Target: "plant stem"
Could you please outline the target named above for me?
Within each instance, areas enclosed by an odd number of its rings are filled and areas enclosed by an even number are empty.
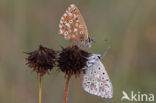
[[[62,103],[66,103],[67,99],[66,101],[68,92],[69,83],[71,76],[68,76],[66,80],[65,90],[64,95],[64,102]]]
[[[42,103],[42,75],[40,75],[39,88],[39,103]]]

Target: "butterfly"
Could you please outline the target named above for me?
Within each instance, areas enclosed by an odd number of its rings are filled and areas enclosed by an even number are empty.
[[[110,80],[108,75],[104,66],[100,60],[101,55],[97,54],[93,54],[93,55],[89,57],[87,63],[87,67],[85,69],[85,73],[84,73],[82,85],[84,90],[89,93],[94,95],[99,96],[103,98],[112,98],[113,94],[113,90],[111,81]]]
[[[60,20],[59,28],[60,30],[60,34],[67,40],[71,41],[75,43],[79,46],[81,47],[82,46],[86,46],[91,47],[91,44],[93,41],[94,40],[89,37],[88,36],[88,30],[84,20],[79,10],[76,6],[77,5],[71,4],[66,10],[66,11],[63,15]]]

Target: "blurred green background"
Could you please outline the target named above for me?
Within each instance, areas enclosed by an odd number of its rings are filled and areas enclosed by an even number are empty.
[[[101,58],[111,79],[114,89],[114,95],[113,99],[103,99],[99,97],[91,95],[83,91],[81,84],[82,76],[76,79],[73,77],[70,83],[68,103],[121,103],[122,90],[126,91],[129,95],[132,90],[135,92],[139,91],[147,94],[151,93],[156,94],[156,23],[156,0],[0,0],[0,103],[38,103],[38,79],[36,73],[32,72],[25,64],[26,62],[25,58],[28,56],[22,52],[28,52],[38,48],[39,44],[61,51],[60,46],[65,46],[63,47],[73,44],[63,39],[63,37],[58,34],[59,30],[58,27],[59,21],[65,10],[71,3],[75,3],[79,8],[85,20],[92,38],[96,41],[90,49],[82,48],[93,53],[99,53],[103,54],[107,47],[111,46],[111,48],[105,57]],[[50,74],[44,76],[43,87],[43,103],[62,103],[63,101],[65,79],[64,78],[64,74],[55,70],[58,68],[54,68]],[[122,103],[131,103],[125,100]],[[138,102],[142,103],[146,102]]]

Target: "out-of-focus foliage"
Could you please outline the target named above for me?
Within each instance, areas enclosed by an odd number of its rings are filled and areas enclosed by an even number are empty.
[[[26,64],[24,51],[28,52],[38,48],[38,45],[41,44],[53,49],[60,50],[60,46],[72,45],[57,33],[59,32],[58,26],[60,18],[69,4],[74,3],[79,7],[88,27],[89,32],[96,42],[92,46],[90,49],[82,48],[94,53],[103,53],[107,47],[111,46],[110,50],[106,56],[102,58],[103,62],[112,81],[114,89],[114,95],[113,99],[104,99],[88,94],[84,92],[81,85],[82,77],[75,79],[73,78],[70,85],[68,101],[72,103],[120,103],[123,90],[128,92],[129,94],[131,90],[137,91],[141,91],[141,93],[152,93],[156,94],[156,83],[155,81],[156,73],[156,0],[0,0],[0,103],[37,103],[38,97],[38,80],[37,75],[28,68],[25,64]],[[63,101],[64,84],[64,74],[56,71],[57,67],[48,75],[44,76],[43,91],[43,103],[59,103]]]

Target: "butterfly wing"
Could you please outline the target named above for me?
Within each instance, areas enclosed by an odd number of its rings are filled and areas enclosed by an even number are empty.
[[[84,42],[88,39],[88,32],[87,27],[83,18],[78,8],[73,4],[71,4],[67,9],[63,16],[61,18],[59,26],[60,30],[60,33],[63,37],[64,35],[64,38],[73,42],[77,43],[81,41]]]
[[[102,61],[98,60],[96,61],[95,61],[93,65],[87,68],[83,77],[83,81],[82,86],[83,84],[83,89],[87,92],[91,94],[99,96],[103,98],[112,98],[113,94],[113,90],[111,82],[107,73],[104,66],[101,62]]]

